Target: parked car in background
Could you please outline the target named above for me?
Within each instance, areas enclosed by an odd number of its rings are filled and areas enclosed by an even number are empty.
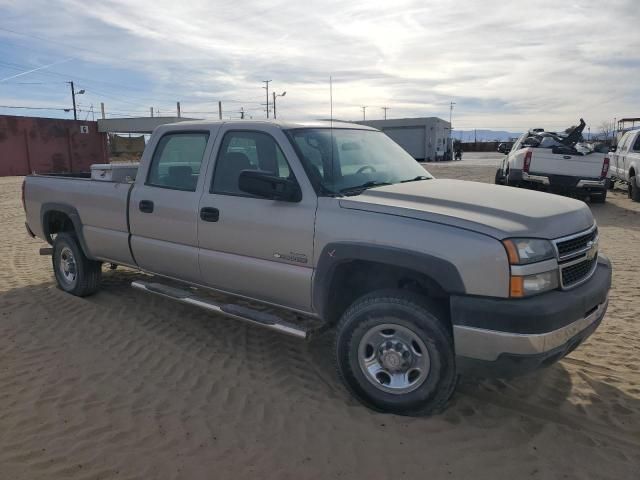
[[[611,182],[620,181],[628,185],[628,192],[629,196],[633,201],[640,202],[640,130],[630,130],[623,134],[617,146],[613,148],[610,154],[611,160]]]
[[[494,183],[580,197],[589,197],[593,203],[604,203],[607,195],[610,161],[609,154],[605,151],[582,142],[582,131],[585,125],[582,119],[580,125],[569,129],[565,133],[545,132],[538,128],[525,133],[518,139],[509,153],[497,168]]]
[[[99,290],[103,262],[133,267],[156,277],[131,283],[136,289],[301,338],[314,334],[313,324],[336,328],[334,358],[340,376],[355,397],[374,409],[409,415],[429,414],[442,410],[455,389],[459,373],[473,371],[496,376],[514,375],[555,362],[573,350],[597,328],[607,309],[611,277],[611,263],[599,253],[597,227],[589,207],[574,199],[457,180],[436,180],[405,151],[379,130],[353,124],[239,121],[233,122],[186,122],[158,127],[151,137],[138,169],[101,174],[105,167],[95,168],[96,179],[71,175],[27,175],[23,188],[27,231],[53,245],[42,253],[52,254],[52,267],[60,290],[83,297]],[[236,300],[219,301],[206,294],[208,290],[226,293]]]

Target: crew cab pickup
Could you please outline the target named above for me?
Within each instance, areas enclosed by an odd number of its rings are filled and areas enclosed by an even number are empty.
[[[569,194],[581,197],[589,197],[593,203],[605,203],[607,194],[610,159],[608,153],[595,150],[585,144],[580,144],[577,140],[581,135],[585,123],[581,120],[581,126],[575,127],[567,135],[560,136],[552,132],[545,132],[541,129],[531,130],[521,135],[497,169],[495,183],[562,194]],[[579,128],[579,133],[575,133]]]
[[[624,133],[617,145],[610,154],[612,159],[611,164],[611,181],[620,181],[627,184],[629,197],[634,201],[640,202],[640,176],[637,175],[640,173],[640,130],[631,130]]]
[[[137,289],[302,338],[313,336],[317,328],[335,327],[335,363],[345,384],[356,397],[371,408],[408,415],[429,414],[443,409],[454,390],[458,373],[513,375],[555,362],[575,348],[597,328],[606,312],[611,279],[611,264],[598,250],[598,229],[589,208],[575,199],[466,181],[435,179],[381,131],[352,124],[239,121],[235,122],[187,122],[157,127],[151,137],[137,172],[121,182],[94,180],[86,176],[27,175],[23,188],[27,231],[53,245],[43,251],[52,254],[53,271],[59,288],[78,297],[98,292],[103,264],[122,265],[150,274],[131,284]]]

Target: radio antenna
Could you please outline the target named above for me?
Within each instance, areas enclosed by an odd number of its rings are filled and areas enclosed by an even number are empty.
[[[330,118],[331,125],[332,125],[333,119],[333,109],[332,90],[332,76],[330,76]]]
[[[330,130],[331,152],[331,177],[333,181],[334,163],[334,149],[333,126],[333,107],[332,84],[332,75],[329,79],[330,83]]]

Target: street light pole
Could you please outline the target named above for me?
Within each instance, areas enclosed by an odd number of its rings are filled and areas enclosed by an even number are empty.
[[[82,89],[77,92],[75,90],[73,81],[68,81],[70,82],[66,82],[70,85],[72,96],[73,110],[74,116],[74,120],[77,120],[77,115],[76,100],[75,98],[76,94],[80,95],[85,93],[85,89]]]
[[[77,113],[75,96],[74,83],[75,82],[71,81],[69,82],[70,86],[72,95],[73,108],[74,120],[77,120]]]
[[[276,98],[279,97],[283,97],[285,96],[287,92],[285,90],[282,94],[278,94],[274,91],[272,94],[273,98],[273,108],[274,110],[273,115],[274,113],[273,118],[276,119]]]
[[[382,107],[380,108],[384,110],[384,120],[388,119],[387,118],[387,110],[390,108],[385,106],[386,107]]]

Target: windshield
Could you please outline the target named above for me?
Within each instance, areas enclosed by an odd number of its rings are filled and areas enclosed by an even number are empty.
[[[341,193],[408,181],[428,179],[432,177],[415,159],[383,133],[375,130],[316,128],[312,129],[296,129],[289,132],[305,165],[307,171],[314,181],[320,183],[325,191],[336,194]]]

